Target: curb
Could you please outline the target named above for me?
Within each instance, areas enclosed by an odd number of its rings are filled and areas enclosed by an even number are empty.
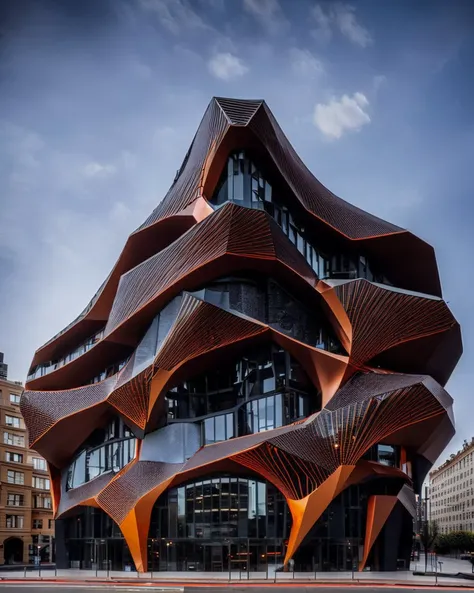
[[[120,581],[114,579],[106,580],[100,580],[88,579],[78,580],[39,578],[26,578],[10,579],[0,576],[0,584],[21,585],[28,583],[36,583],[56,585],[71,585],[75,586],[88,585],[118,587],[143,587],[148,589],[168,591],[178,591],[183,592],[185,587],[192,587],[196,588],[205,587],[239,588],[246,587],[286,587],[301,586],[314,588],[321,587],[337,587],[341,586],[359,588],[387,588],[391,587],[417,589],[447,588],[452,590],[459,589],[474,589],[474,584],[461,583],[451,584],[445,582],[431,583],[421,583],[414,581],[402,581],[350,580],[332,580],[311,581],[298,579],[273,582],[267,582],[260,580],[254,580],[233,582],[225,581],[175,581],[157,582],[144,579],[140,580],[132,579]]]

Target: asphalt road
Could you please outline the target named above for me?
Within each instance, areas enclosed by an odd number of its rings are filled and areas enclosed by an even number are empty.
[[[111,591],[133,592],[153,591],[165,593],[167,591],[171,592],[172,587],[134,586],[119,586],[115,585],[103,586],[96,586],[92,584],[75,586],[53,585],[49,582],[42,585],[34,583],[28,584],[0,584],[0,593],[45,593],[50,590],[56,593],[89,593]],[[398,588],[394,587],[359,587],[355,585],[350,587],[338,586],[327,587],[321,586],[310,586],[302,584],[293,586],[277,586],[278,593],[311,593],[311,590],[316,590],[315,593],[336,593],[354,593],[354,588],[360,588],[365,593],[400,593],[400,589],[419,592],[420,588],[403,586]],[[272,588],[271,586],[263,587],[252,586],[244,587],[239,586],[223,587],[203,587],[184,587],[184,593],[202,593],[207,590],[213,593],[229,593],[229,589],[234,593],[261,593],[264,588]],[[442,593],[458,593],[460,589],[443,587]],[[440,588],[422,588],[425,593],[440,593]],[[473,590],[466,587],[466,592]]]

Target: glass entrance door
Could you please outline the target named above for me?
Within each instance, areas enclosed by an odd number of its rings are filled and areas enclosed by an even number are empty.
[[[224,569],[224,554],[223,547],[221,543],[211,543],[209,544],[204,544],[203,548],[204,554],[204,571],[209,572],[222,572]]]
[[[328,548],[328,561],[326,570],[333,571],[351,571],[356,560],[356,554],[357,550],[353,549],[353,546],[349,543],[329,543]]]

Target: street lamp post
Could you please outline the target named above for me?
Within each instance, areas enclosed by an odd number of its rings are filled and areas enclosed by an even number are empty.
[[[351,541],[349,540],[347,540],[348,550],[350,556],[351,568],[351,577],[353,581],[354,579],[354,566],[353,549],[351,545]]]
[[[429,534],[430,524],[430,514],[429,501],[430,499],[428,495],[428,488],[429,487],[425,486],[425,497],[423,500],[424,515],[423,519],[426,526],[427,531]],[[428,550],[426,549],[424,550],[425,556],[425,567],[427,562],[427,560],[426,559],[428,555]]]
[[[153,537],[151,540],[151,579],[153,579],[154,568],[155,552],[155,540]]]
[[[41,559],[40,552],[41,548],[40,539],[38,539],[37,550],[38,563],[39,573],[39,579],[41,576]],[[40,538],[41,538],[41,534],[37,537]]]

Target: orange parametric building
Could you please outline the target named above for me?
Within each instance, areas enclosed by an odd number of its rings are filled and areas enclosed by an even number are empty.
[[[85,568],[135,566],[137,570],[265,570],[294,565],[296,570],[394,569],[410,558],[415,500],[425,476],[454,433],[452,400],[444,388],[462,352],[460,328],[443,300],[433,248],[409,232],[358,209],[331,193],[305,168],[264,102],[213,98],[168,194],[141,227],[131,234],[111,273],[81,315],[35,353],[21,407],[28,427],[31,446],[47,459],[53,487],[58,565]]]

